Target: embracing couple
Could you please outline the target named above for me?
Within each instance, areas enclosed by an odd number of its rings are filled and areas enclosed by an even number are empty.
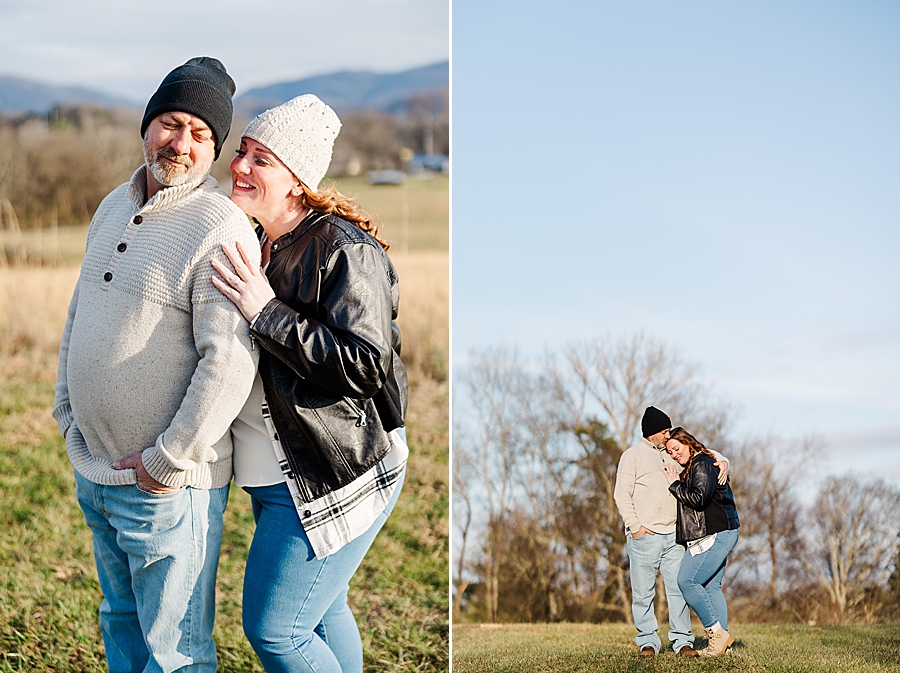
[[[216,574],[230,479],[250,494],[256,527],[245,570],[242,617],[245,633],[267,671],[362,672],[362,646],[356,622],[347,605],[348,583],[400,495],[408,452],[403,431],[408,381],[399,355],[398,278],[370,217],[333,188],[319,189],[341,124],[333,111],[315,96],[303,95],[257,116],[246,128],[231,167],[233,190],[230,199],[208,174],[231,127],[234,83],[219,60],[200,56],[169,72],[149,101],[140,127],[146,163],[101,203],[90,226],[82,269],[71,301],[61,343],[54,415],[63,433],[75,473],[77,497],[92,535],[101,591],[100,626],[111,672],[217,671],[213,637]]]
[[[635,639],[642,656],[654,656],[661,648],[654,608],[657,574],[662,572],[668,604],[670,628],[669,639],[677,656],[717,656],[725,653],[734,641],[728,632],[727,606],[721,587],[726,562],[738,539],[739,520],[728,478],[728,461],[721,454],[709,450],[682,427],[673,428],[669,416],[651,405],[642,417],[642,441],[622,454],[617,470],[615,501],[625,524],[632,590],[632,611],[638,634]],[[694,610],[703,625],[709,646],[700,652],[694,651],[689,606]]]

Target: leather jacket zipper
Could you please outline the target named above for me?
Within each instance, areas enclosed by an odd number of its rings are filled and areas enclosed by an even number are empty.
[[[355,404],[355,402],[350,398],[345,396],[343,399],[349,404],[352,409],[357,415],[356,427],[363,427],[367,425],[367,416],[365,411]]]

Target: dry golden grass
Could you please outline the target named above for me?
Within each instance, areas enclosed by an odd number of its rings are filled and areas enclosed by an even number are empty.
[[[7,356],[28,353],[31,358],[39,353],[56,355],[69,301],[78,275],[77,266],[39,268],[25,267],[0,268],[0,352]],[[448,309],[449,283],[449,257],[443,252],[424,251],[390,255],[401,279],[401,303],[398,321],[403,335],[403,359],[410,369],[420,368],[442,381],[446,377],[449,325]]]
[[[344,194],[353,198],[379,223],[381,236],[391,243],[391,254],[429,250],[447,251],[449,247],[449,177],[442,175],[434,175],[423,179],[412,178],[404,185],[370,185],[364,178],[344,178],[334,181],[334,186]]]
[[[449,255],[444,252],[416,252],[404,254],[390,254],[400,278],[400,307],[398,321],[402,335],[402,356],[404,362],[410,370],[420,369],[436,380],[445,381],[448,377],[449,311]]]
[[[69,301],[79,272],[77,267],[43,268],[14,267],[0,269],[0,353],[6,356],[28,353],[30,358],[40,354],[56,355]],[[4,357],[4,367],[9,366],[15,367],[15,363]]]

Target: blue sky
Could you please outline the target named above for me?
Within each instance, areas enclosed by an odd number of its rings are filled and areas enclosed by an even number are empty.
[[[900,237],[900,4],[890,2],[512,2],[456,0],[453,9],[453,365],[461,372],[472,350],[505,345],[533,355],[570,340],[643,333],[660,339],[698,366],[718,398],[736,407],[736,432],[793,437],[816,433],[829,443],[821,465],[828,473],[853,470],[900,479],[900,282],[896,268]]]
[[[449,56],[449,12],[447,0],[335,0],[325,3],[308,0],[277,0],[185,2],[181,0],[27,0],[0,0],[0,23],[3,27],[3,39],[0,43],[0,74],[14,75],[54,84],[87,86],[137,101],[146,101],[168,71],[192,57],[205,54],[221,59],[236,81],[238,94],[253,87],[346,69],[392,72],[444,60]]]

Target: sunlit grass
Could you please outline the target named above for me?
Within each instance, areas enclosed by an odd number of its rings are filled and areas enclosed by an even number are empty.
[[[646,671],[668,672],[685,671],[751,671],[785,673],[815,672],[832,673],[886,673],[899,670],[900,625],[810,627],[802,625],[770,624],[732,624],[728,630],[737,640],[730,654],[709,660],[676,658],[670,649],[651,659],[637,657],[633,628],[623,624],[554,624],[550,625],[453,625],[453,673],[511,673],[525,671],[536,673],[584,673]],[[695,646],[705,647],[705,639],[698,637]]]

